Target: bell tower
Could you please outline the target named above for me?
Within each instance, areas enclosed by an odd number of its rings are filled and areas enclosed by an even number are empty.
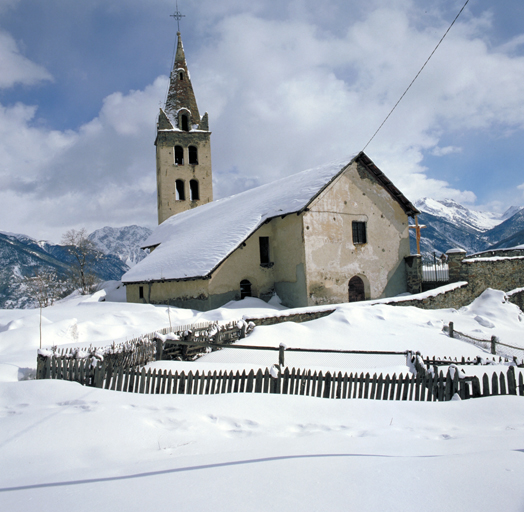
[[[177,32],[178,41],[174,64],[171,72],[169,89],[164,108],[160,110],[157,125],[156,150],[158,218],[159,224],[173,215],[209,202],[213,201],[210,135],[207,111],[201,118],[199,113],[187,66],[180,32]]]

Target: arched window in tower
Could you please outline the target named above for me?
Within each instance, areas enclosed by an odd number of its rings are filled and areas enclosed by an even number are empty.
[[[188,150],[189,154],[189,164],[195,165],[198,164],[198,151],[196,146],[189,146]]]
[[[185,199],[184,181],[179,179],[175,181],[176,195],[176,200],[184,201]]]
[[[181,125],[181,129],[184,131],[189,131],[189,119],[187,114],[182,114],[180,117]]]
[[[183,148],[184,147],[176,145],[174,150],[175,158],[175,164],[178,165],[183,165],[184,161],[183,160]]]
[[[184,77],[182,72],[179,73],[179,78],[181,81],[184,80]]]
[[[199,200],[199,184],[197,180],[193,179],[191,180],[190,181],[190,200],[193,201]]]

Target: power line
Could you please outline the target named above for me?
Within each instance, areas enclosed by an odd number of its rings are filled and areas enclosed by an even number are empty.
[[[469,0],[466,1],[458,13],[455,18],[442,37],[423,65],[411,82],[399,99],[393,107],[379,127],[375,132],[371,138],[367,143],[362,150],[363,151],[366,149],[386,122],[407,93],[411,87],[423,70],[453,26],[469,2]]]

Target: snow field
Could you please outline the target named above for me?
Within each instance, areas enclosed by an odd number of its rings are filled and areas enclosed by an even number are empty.
[[[524,399],[509,396],[437,403],[358,400],[332,400],[283,395],[237,394],[204,396],[128,394],[84,387],[72,382],[24,380],[35,367],[39,338],[39,310],[0,310],[0,510],[15,512],[36,509],[44,511],[141,510],[157,509],[235,511],[299,510],[390,511],[495,510],[524,511]],[[443,334],[442,327],[451,320],[460,331],[488,338],[493,334],[508,343],[524,346],[522,312],[504,300],[504,293],[490,290],[465,309],[430,311],[368,303],[339,305],[331,316],[301,324],[286,323],[257,328],[241,344],[296,347],[372,350],[419,351],[426,356],[490,356],[479,348]],[[108,302],[111,294],[102,291],[90,297],[73,297],[42,311],[42,346],[104,345],[169,326],[167,307]],[[287,354],[286,364],[345,371],[396,372],[409,370],[402,356],[356,356]],[[277,363],[278,353],[225,349],[193,362],[158,362],[150,365],[183,369],[250,369]],[[172,325],[277,314],[284,308],[250,298],[207,313],[170,308]],[[491,364],[481,370],[506,368]],[[462,366],[467,373],[480,368]]]

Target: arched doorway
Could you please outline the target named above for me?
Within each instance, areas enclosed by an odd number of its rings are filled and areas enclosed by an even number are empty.
[[[240,283],[240,298],[243,299],[246,297],[251,297],[252,295],[252,286],[250,281],[248,280],[242,280]]]
[[[365,300],[365,288],[363,280],[359,276],[354,276],[349,280],[348,287],[348,302],[362,301]]]

